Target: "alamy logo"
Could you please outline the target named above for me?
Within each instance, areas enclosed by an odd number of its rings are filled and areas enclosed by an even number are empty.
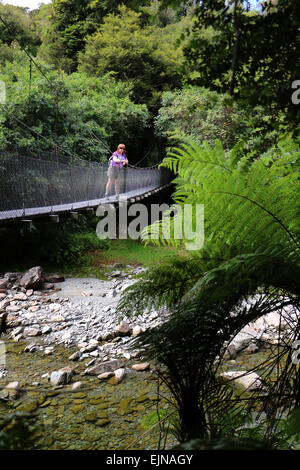
[[[0,80],[0,105],[6,103],[6,91],[5,82],[4,82]]]
[[[292,84],[292,89],[296,89],[296,90],[292,95],[292,103],[296,105],[300,104],[300,80],[294,80]]]
[[[113,204],[98,205],[96,215],[101,218],[97,226],[96,231],[98,238],[103,239],[117,239],[137,239],[142,238],[148,240],[168,239],[181,240],[183,241],[187,250],[198,250],[202,248],[204,243],[204,204],[187,204],[179,205],[175,204],[171,206],[167,204],[152,204],[150,208],[143,204],[136,203],[128,206],[126,199],[120,201],[118,214]]]

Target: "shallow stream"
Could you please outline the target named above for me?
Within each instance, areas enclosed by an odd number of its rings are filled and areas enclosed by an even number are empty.
[[[148,428],[141,424],[142,420],[153,420],[157,406],[157,378],[150,372],[129,372],[123,382],[116,384],[112,378],[106,383],[93,376],[83,375],[86,365],[86,361],[75,363],[75,373],[72,382],[79,381],[83,382],[83,387],[75,392],[71,392],[68,386],[56,389],[45,379],[41,379],[42,375],[71,364],[68,358],[73,350],[57,346],[53,355],[45,356],[42,352],[24,353],[25,343],[18,343],[6,341],[6,367],[8,372],[4,379],[0,380],[3,384],[15,381],[19,381],[21,388],[17,400],[10,400],[4,403],[0,401],[0,421],[11,411],[31,412],[35,416],[36,428],[35,433],[36,441],[35,448],[55,450],[64,449],[76,450],[91,449],[107,450],[126,449],[156,449],[159,436],[158,427],[142,436]],[[174,438],[169,435],[169,445],[175,444]],[[159,407],[166,407],[166,403],[162,400]]]

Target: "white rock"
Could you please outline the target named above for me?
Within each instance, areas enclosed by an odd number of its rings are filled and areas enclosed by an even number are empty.
[[[71,389],[72,391],[81,389],[83,385],[82,382],[78,381],[79,382],[75,382],[74,385],[73,383]]]
[[[243,389],[248,391],[263,390],[264,388],[261,379],[258,374],[254,372],[248,373],[245,371],[233,371],[229,372],[223,372],[221,375],[225,380],[230,381],[232,380],[236,386]]]
[[[97,339],[90,339],[89,342],[89,344],[96,345],[98,345],[98,343]]]
[[[15,381],[16,382],[11,382],[5,386],[5,389],[18,391],[20,387],[19,384],[19,382]]]
[[[42,328],[42,334],[48,334],[52,332],[52,327],[50,326],[46,326]]]
[[[132,332],[132,336],[135,337],[139,335],[143,332],[143,328],[140,326],[135,326],[134,328],[133,326]]]
[[[53,386],[61,385],[64,385],[70,383],[73,373],[72,369],[68,366],[58,371],[53,371],[50,376],[50,380]]]
[[[90,356],[94,357],[98,357],[99,355],[99,354],[97,350],[93,350],[95,351],[90,352]]]
[[[121,368],[116,370],[115,369],[114,374],[116,378],[117,382],[121,382],[125,376],[125,369],[123,368]]]
[[[71,332],[68,332],[64,333],[61,339],[63,340],[61,341],[67,341],[71,339],[72,337],[72,336]]]
[[[16,343],[17,342],[23,337],[23,334],[21,333],[13,337],[13,339]]]

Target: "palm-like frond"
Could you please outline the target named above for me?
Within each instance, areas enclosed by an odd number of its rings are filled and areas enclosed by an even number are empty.
[[[184,208],[184,204],[203,204],[205,213],[205,250],[211,249],[212,257],[215,248],[223,240],[224,257],[228,256],[228,246],[234,245],[236,253],[246,252],[250,245],[257,248],[272,244],[286,245],[292,242],[298,245],[297,236],[299,229],[300,201],[300,182],[299,173],[295,170],[295,166],[299,160],[300,151],[293,150],[285,151],[287,144],[275,152],[272,156],[268,155],[254,162],[245,170],[244,162],[236,162],[230,153],[226,155],[220,141],[216,141],[214,149],[205,142],[201,148],[192,142],[185,140],[179,147],[171,149],[162,165],[178,173],[175,182],[177,188],[174,197],[174,202]],[[144,229],[142,236],[149,242],[151,241],[151,231],[156,234],[153,243],[167,243],[174,246],[179,242],[172,236],[165,238],[165,227],[170,215],[166,214],[165,218]],[[177,220],[175,216],[171,221],[171,226],[176,225]]]

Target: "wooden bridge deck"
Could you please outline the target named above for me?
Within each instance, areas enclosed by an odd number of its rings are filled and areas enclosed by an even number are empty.
[[[0,211],[0,223],[18,220],[38,218],[56,214],[56,215],[69,212],[74,212],[90,208],[93,209],[102,204],[115,204],[117,205],[121,202],[135,202],[152,195],[160,191],[170,185],[169,183],[159,187],[150,186],[133,190],[125,193],[121,193],[119,199],[115,196],[110,196],[108,199],[102,198],[65,204],[49,206],[26,208],[4,211]]]

